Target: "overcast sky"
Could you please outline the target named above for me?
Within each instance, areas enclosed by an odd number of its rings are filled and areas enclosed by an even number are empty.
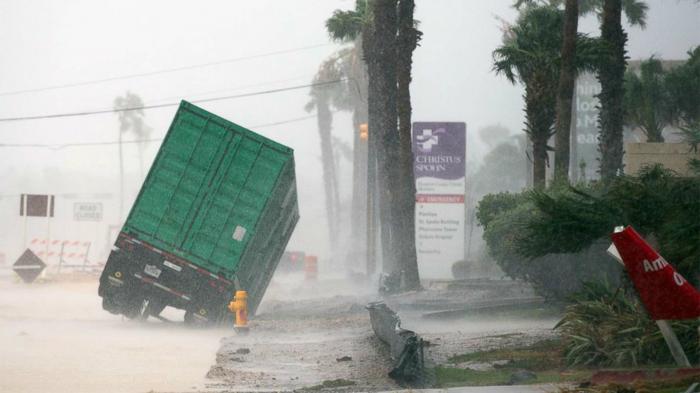
[[[0,5],[0,118],[109,109],[115,97],[129,90],[140,95],[147,104],[239,94],[308,84],[321,61],[341,46],[329,41],[323,25],[334,9],[354,7],[352,0],[156,1],[75,1],[3,0]],[[523,125],[522,90],[491,72],[491,53],[501,40],[498,17],[511,21],[516,17],[510,0],[487,1],[467,0],[417,0],[416,17],[425,36],[415,54],[413,93],[414,121],[465,121],[468,125],[468,156],[475,166],[483,153],[475,131],[485,125],[501,123],[517,134]],[[318,238],[318,226],[308,224],[323,220],[319,143],[314,118],[266,127],[257,126],[309,116],[302,108],[308,100],[306,89],[201,104],[206,109],[295,148],[302,218],[291,245],[322,254],[327,251]],[[54,175],[21,189],[3,189],[2,195],[30,192],[60,193],[75,189],[94,193],[117,181],[117,146],[54,148],[0,147],[0,173],[6,176],[8,167],[15,173],[40,174],[50,167]],[[693,1],[649,0],[648,29],[628,28],[630,57],[684,58],[687,50],[700,43],[700,5]],[[0,123],[1,143],[59,144],[117,140],[118,125],[114,114]],[[64,88],[22,93],[15,92],[224,61],[239,58],[248,58],[222,64]],[[177,107],[148,110],[145,118],[156,139],[164,134]],[[351,141],[350,115],[339,113],[334,123],[334,134],[347,142]],[[82,183],[77,172],[103,176],[107,181],[99,186]],[[581,21],[581,30],[597,35],[597,20],[592,16]],[[344,185],[351,178],[348,162],[342,160]],[[131,145],[125,154],[136,162],[137,149]],[[152,158],[159,144],[153,143],[147,153]],[[138,179],[131,184],[134,193],[141,183]],[[347,201],[350,192],[346,186],[342,193]],[[137,174],[137,166],[130,165],[127,170]]]

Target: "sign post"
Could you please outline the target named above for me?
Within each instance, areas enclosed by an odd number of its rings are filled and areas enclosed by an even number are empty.
[[[26,238],[27,236],[27,219],[29,216],[36,217],[47,217],[46,242],[44,253],[45,257],[49,255],[49,246],[51,243],[51,219],[54,215],[54,209],[55,195],[27,194],[21,194],[20,203],[20,216],[24,216],[23,241],[22,247],[27,248]],[[39,271],[42,272],[43,268]]]
[[[451,268],[452,264],[465,258],[465,166],[466,144],[466,124],[462,122],[415,122],[413,126],[414,171],[416,182],[416,246],[418,261],[421,270],[442,278],[451,277]]]
[[[27,284],[31,283],[42,273],[46,266],[47,265],[28,248],[24,252],[13,265],[13,269],[18,276]]]

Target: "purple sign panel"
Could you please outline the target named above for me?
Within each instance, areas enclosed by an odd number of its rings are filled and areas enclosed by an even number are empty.
[[[428,177],[449,180],[455,180],[465,177],[466,126],[465,122],[414,122],[413,129],[414,173],[416,179],[423,177]]]

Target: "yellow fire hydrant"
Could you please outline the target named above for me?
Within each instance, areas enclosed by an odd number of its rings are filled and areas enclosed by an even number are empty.
[[[243,290],[239,290],[235,292],[234,299],[230,303],[228,307],[231,312],[235,314],[235,320],[234,329],[239,332],[247,332],[248,328],[247,301],[247,292]]]

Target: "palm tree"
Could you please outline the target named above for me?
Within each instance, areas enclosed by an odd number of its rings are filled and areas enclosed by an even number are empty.
[[[352,265],[364,255],[367,255],[367,274],[373,273],[376,265],[373,254],[374,247],[367,246],[374,238],[372,232],[373,225],[368,225],[368,217],[374,217],[370,210],[373,200],[368,193],[368,184],[374,184],[374,170],[368,171],[368,142],[361,138],[359,131],[361,124],[368,124],[368,79],[367,72],[363,59],[364,55],[362,49],[362,29],[368,18],[367,12],[366,1],[358,0],[355,5],[355,9],[350,11],[336,10],[326,22],[326,28],[332,40],[344,43],[352,43],[352,47],[342,50],[346,53],[341,64],[344,77],[347,78],[349,98],[353,112],[353,174],[351,228],[351,244],[355,245],[348,256],[346,265],[352,269]]]
[[[575,65],[578,18],[578,6],[579,0],[566,0],[565,4],[563,30],[562,34],[561,61],[558,86],[557,90],[555,136],[555,181],[568,181],[569,177],[570,145],[571,133],[572,105],[576,73]]]
[[[404,290],[418,289],[420,284],[415,243],[415,181],[413,167],[412,137],[410,84],[412,79],[412,55],[417,46],[422,34],[417,28],[413,17],[415,5],[413,0],[400,0],[398,7],[398,27],[396,52],[397,70],[397,98],[399,150],[399,179],[402,183],[396,197],[398,204],[398,218],[400,222],[397,237],[398,249],[401,253],[399,259],[403,271],[404,283]]]
[[[327,222],[329,231],[331,249],[336,251],[339,228],[339,190],[336,172],[336,163],[333,150],[331,132],[333,116],[330,105],[337,107],[344,107],[348,104],[344,101],[347,94],[342,92],[344,84],[328,84],[327,82],[340,79],[341,73],[339,66],[339,55],[335,54],[323,62],[313,80],[313,86],[310,93],[312,99],[305,105],[305,110],[309,112],[316,108],[319,134],[321,143],[321,158],[322,162]]]
[[[662,132],[665,127],[673,122],[673,109],[671,105],[672,100],[666,85],[666,74],[663,69],[661,61],[652,57],[640,64],[639,76],[634,70],[628,69],[625,74],[624,85],[624,105],[625,123],[629,126],[640,129],[647,137],[647,142],[664,142]]]
[[[665,81],[672,101],[671,105],[674,109],[674,119],[676,124],[681,127],[693,126],[700,129],[700,45],[687,52],[688,56],[688,60],[681,65],[673,68],[669,71]]]
[[[623,100],[620,86],[624,69],[624,42],[626,38],[620,24],[621,12],[624,12],[629,23],[645,28],[647,7],[645,2],[637,0],[577,0],[548,0],[549,5],[558,6],[565,4],[565,21],[564,44],[562,48],[562,66],[557,104],[555,175],[560,178],[568,177],[571,112],[570,97],[572,97],[574,80],[571,76],[571,58],[575,56],[575,45],[571,46],[572,37],[576,32],[577,19],[573,18],[575,6],[580,16],[595,12],[606,26],[603,40],[610,51],[600,68],[605,75],[599,78],[603,90],[599,96],[601,100],[601,111],[599,117],[601,132],[599,149],[601,153],[601,176],[608,177],[618,172],[622,166],[622,112],[618,104]],[[515,4],[516,8],[536,2],[535,0],[517,0]],[[607,19],[604,17],[606,6],[609,12]],[[616,5],[617,12],[611,6]],[[614,10],[615,16],[609,13]],[[621,72],[619,64],[623,64]]]
[[[383,269],[386,274],[393,274],[399,270],[396,226],[400,223],[396,220],[398,207],[394,202],[395,193],[399,191],[400,183],[396,172],[398,160],[397,103],[397,66],[395,57],[397,17],[397,0],[372,0],[369,4],[369,23],[364,24],[363,35],[363,48],[369,76],[368,107],[370,138],[370,150],[374,148],[376,156],[378,193]]]
[[[525,87],[525,110],[526,114],[525,131],[532,144],[533,154],[533,186],[540,188],[545,186],[545,169],[547,162],[547,151],[552,149],[546,144],[554,132],[553,127],[556,115],[556,101],[561,59],[563,20],[563,12],[552,6],[541,6],[527,5],[522,11],[515,25],[506,32],[503,45],[494,51],[494,71],[501,73],[512,83],[521,82]],[[596,41],[582,34],[577,34],[575,65],[577,71],[593,69],[597,55],[596,50]]]
[[[336,11],[326,25],[333,38],[360,38],[363,58],[367,68],[368,90],[367,100],[369,132],[368,149],[368,211],[374,211],[373,194],[378,189],[382,257],[384,272],[396,278],[403,278],[400,290],[416,289],[420,286],[415,251],[414,223],[415,185],[413,178],[413,159],[411,147],[410,94],[408,89],[411,79],[412,54],[420,37],[413,18],[414,4],[412,0],[362,0],[356,2],[355,11]],[[369,219],[368,225],[368,266],[372,257],[372,224],[375,220]]]
[[[383,266],[385,271],[394,271],[396,256],[393,252],[391,225],[392,221],[390,192],[392,185],[389,180],[396,182],[396,178],[388,175],[387,169],[393,169],[388,163],[385,149],[386,143],[385,137],[394,135],[384,130],[396,129],[396,88],[395,63],[392,59],[391,51],[394,46],[396,21],[396,0],[356,0],[355,10],[347,11],[336,10],[331,18],[325,24],[332,38],[342,40],[355,39],[360,46],[367,72],[368,87],[367,92],[367,120],[369,131],[367,143],[367,169],[368,219],[367,226],[368,254],[367,267],[376,265],[373,246],[375,224],[378,220],[381,237]],[[379,220],[375,217],[379,212]]]
[[[122,138],[123,134],[129,131],[133,132],[138,140],[139,154],[139,166],[142,179],[143,177],[143,158],[146,141],[152,130],[144,123],[145,114],[142,108],[144,104],[141,98],[136,94],[127,91],[123,97],[116,97],[114,101],[114,109],[118,115],[119,127],[118,140],[119,152],[120,190],[120,203],[119,218],[123,219],[124,179],[123,150]]]
[[[624,75],[626,67],[626,48],[627,36],[622,27],[621,20],[623,5],[623,0],[602,0],[601,29],[601,40],[609,52],[607,56],[603,56],[598,73],[598,79],[601,85],[601,91],[598,96],[600,102],[599,123],[600,128],[599,143],[599,149],[601,153],[600,170],[602,180],[610,180],[623,170],[622,158],[624,153],[622,132],[624,115],[624,109],[622,104],[624,97]],[[634,0],[624,0],[624,10],[630,23],[644,27],[647,7],[645,3]],[[599,1],[590,1],[596,5],[591,9],[600,12]]]
[[[367,0],[356,0],[355,9],[346,11],[342,10],[335,10],[330,18],[326,22],[326,29],[333,40],[344,42],[351,42],[360,39],[364,26],[368,23]]]

